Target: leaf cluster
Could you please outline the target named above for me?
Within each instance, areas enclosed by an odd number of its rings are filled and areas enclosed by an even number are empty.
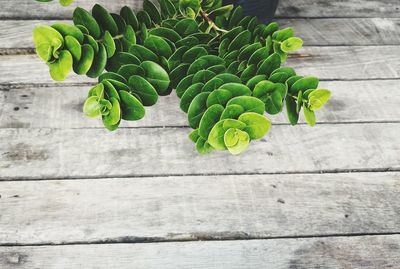
[[[48,64],[51,76],[56,80],[64,80],[72,70],[78,74],[98,78],[99,83],[90,90],[84,106],[84,113],[90,117],[101,117],[106,128],[115,131],[122,120],[140,120],[145,114],[144,107],[154,105],[160,96],[170,94],[174,88],[180,100],[180,108],[187,114],[189,126],[194,129],[190,136],[198,151],[203,154],[216,150],[227,150],[233,154],[239,154],[245,150],[251,141],[264,137],[269,131],[271,123],[263,114],[273,115],[282,112],[285,105],[290,124],[296,125],[302,109],[309,126],[315,125],[315,111],[323,107],[330,97],[330,91],[318,88],[318,78],[298,76],[292,68],[282,65],[290,52],[300,49],[303,44],[302,39],[295,37],[293,28],[280,29],[277,23],[262,24],[254,17],[243,15],[242,7],[222,6],[221,0],[159,0],[158,4],[145,0],[141,11],[135,12],[127,6],[123,7],[119,14],[109,12],[100,5],[95,5],[90,12],[78,7],[73,14],[74,25],[59,23],[49,26],[39,26],[33,31],[37,54]]]

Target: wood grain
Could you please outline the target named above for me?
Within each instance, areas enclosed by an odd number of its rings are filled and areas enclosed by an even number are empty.
[[[0,160],[1,178],[10,180],[21,178],[33,179],[54,178],[141,176],[145,175],[224,174],[316,172],[323,171],[400,169],[400,124],[391,123],[375,124],[354,124],[320,125],[313,128],[303,125],[295,127],[283,125],[274,127],[266,137],[253,143],[244,154],[239,157],[230,155],[225,152],[216,152],[205,157],[198,154],[194,149],[194,145],[187,137],[190,131],[186,128],[168,128],[122,129],[112,133],[102,129],[0,129]]]
[[[336,0],[329,1],[323,0],[316,0],[311,2],[308,0],[297,0],[295,1],[280,1],[277,13],[277,17],[366,17],[400,17],[399,8],[400,10],[400,3],[396,0],[387,0],[383,1],[377,0],[346,0],[348,1]],[[132,7],[136,10],[140,9],[142,5],[142,1],[138,0],[115,0],[111,1],[103,0],[76,0],[74,4],[67,8],[63,8],[57,3],[48,3],[44,4],[35,2],[30,0],[19,0],[17,7],[13,1],[5,0],[0,0],[0,18],[6,19],[25,18],[23,19],[52,18],[71,18],[73,10],[76,6],[80,6],[89,9],[96,3],[100,3],[111,11],[118,12],[123,5],[127,5]]]
[[[43,87],[29,86],[21,88],[11,88],[7,87],[0,91],[0,128],[90,128],[103,126],[100,119],[93,120],[85,117],[82,111],[83,104],[90,86],[63,87]],[[334,94],[324,109],[318,111],[317,116],[318,123],[391,122],[396,122],[400,120],[400,111],[398,107],[400,100],[400,88],[398,80],[388,80],[378,81],[322,81],[319,87],[331,89]],[[154,106],[146,108],[146,116],[142,120],[135,122],[128,122],[124,121],[121,127],[163,127],[188,126],[187,116],[179,109],[179,100],[174,93],[167,97],[160,97],[158,103]],[[266,116],[277,124],[288,124],[285,112],[275,116]],[[304,123],[302,115],[300,122]],[[378,100],[381,105],[376,105]]]
[[[48,244],[117,242],[170,241],[230,239],[246,239],[278,237],[297,237],[313,235],[391,233],[400,232],[400,202],[398,198],[400,194],[400,173],[341,173],[335,174],[265,175],[170,177],[75,180],[0,182],[0,213],[0,245],[9,244]]]
[[[307,75],[314,75],[324,80],[384,79],[395,79],[400,78],[400,63],[398,55],[400,55],[400,46],[355,46],[317,47],[311,46],[301,49],[298,54],[293,54],[288,61],[287,65],[294,67],[298,74]],[[42,62],[36,55],[7,55],[5,56],[0,56],[0,84],[43,83],[54,83],[49,74],[47,65]],[[83,76],[79,76],[72,74],[64,83],[93,82],[94,80]]]
[[[392,236],[373,236],[298,239],[280,240],[225,241],[144,244],[75,245],[69,246],[17,247],[10,247],[0,248],[0,266],[5,269],[23,268],[32,269],[44,268],[53,269],[64,268],[77,269],[81,268],[116,269],[134,268],[139,269],[173,269],[177,268],[188,269],[201,269],[208,268],[225,269],[272,268],[277,269],[300,268],[315,269],[319,268],[330,269],[382,269],[395,268],[400,262],[399,250],[400,246],[400,235]]]
[[[278,19],[277,22],[283,27],[293,27],[296,31],[296,35],[302,38],[307,46],[321,45],[400,45],[400,38],[398,34],[400,31],[400,18],[360,18],[356,19],[348,18],[341,19],[329,18],[323,18],[321,19]],[[33,49],[32,32],[35,25],[50,25],[57,21],[37,20],[11,20],[2,22],[0,26],[0,52],[16,53],[21,49]],[[62,21],[69,23],[71,21]]]

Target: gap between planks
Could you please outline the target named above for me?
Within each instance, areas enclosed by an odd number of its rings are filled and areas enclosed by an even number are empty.
[[[95,241],[87,241],[65,242],[56,243],[48,242],[29,244],[31,243],[0,243],[0,248],[9,247],[29,247],[52,246],[58,246],[101,245],[136,244],[173,243],[196,242],[212,241],[211,242],[240,241],[247,240],[245,241],[261,240],[263,241],[274,240],[303,239],[318,239],[341,238],[358,238],[374,236],[395,236],[400,235],[400,231],[396,232],[370,233],[353,233],[343,234],[339,233],[335,234],[320,234],[322,235],[315,234],[309,235],[287,236],[252,237],[248,236],[244,233],[223,233],[192,236],[189,238],[176,239],[146,238],[125,237]],[[222,237],[227,236],[229,237]]]

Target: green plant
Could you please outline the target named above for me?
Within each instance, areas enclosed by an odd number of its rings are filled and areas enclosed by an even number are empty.
[[[298,76],[291,67],[281,67],[288,54],[302,47],[303,41],[295,36],[292,28],[279,29],[278,23],[260,24],[255,17],[243,16],[241,7],[222,6],[220,0],[159,0],[159,7],[148,0],[144,0],[142,11],[136,13],[126,6],[121,9],[120,14],[110,13],[100,5],[95,5],[91,12],[78,7],[73,14],[74,25],[59,23],[49,26],[39,26],[34,29],[34,38],[37,54],[48,64],[52,78],[56,80],[64,80],[72,70],[76,73],[98,79],[99,83],[90,90],[83,109],[85,114],[90,117],[101,116],[105,127],[110,130],[116,130],[122,120],[139,120],[145,116],[144,106],[152,106],[157,102],[158,96],[169,95],[174,88],[180,100],[180,108],[187,113],[189,125],[194,130],[189,136],[201,154],[216,150],[228,150],[234,155],[244,151],[252,140],[260,139],[269,131],[271,123],[263,114],[273,115],[282,112],[284,105],[291,125],[297,124],[302,109],[307,123],[312,126],[316,124],[315,111],[323,107],[330,97],[328,90],[318,88],[319,78]]]

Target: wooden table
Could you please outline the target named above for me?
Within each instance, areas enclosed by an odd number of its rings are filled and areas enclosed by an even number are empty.
[[[333,90],[333,97],[325,109],[318,113],[318,126],[311,128],[303,123],[295,127],[289,126],[283,116],[272,118],[275,125],[267,138],[254,143],[241,157],[234,157],[222,152],[199,157],[187,137],[189,131],[184,113],[180,112],[176,95],[161,98],[160,103],[149,110],[144,120],[124,126],[115,133],[106,132],[98,121],[85,118],[81,111],[82,103],[93,80],[72,75],[65,83],[57,84],[51,80],[45,65],[34,55],[31,38],[32,26],[71,17],[72,8],[62,8],[57,4],[39,4],[31,0],[0,0],[0,268],[234,268],[297,268],[400,268],[400,2],[396,0],[313,0],[282,0],[278,12],[278,21],[284,26],[293,25],[307,46],[288,60],[300,74],[320,76],[321,86]],[[79,5],[90,8],[96,1],[115,11],[126,3],[137,8],[141,5],[132,0],[80,0]]]

